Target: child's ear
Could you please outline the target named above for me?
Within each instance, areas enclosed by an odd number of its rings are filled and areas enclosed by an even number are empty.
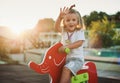
[[[76,26],[77,29],[81,29],[82,28],[81,24],[79,24]]]

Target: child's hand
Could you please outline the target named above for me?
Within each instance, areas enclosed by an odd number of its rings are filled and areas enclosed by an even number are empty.
[[[71,49],[64,46],[62,46],[59,48],[59,52],[69,54],[71,50],[69,50]]]
[[[64,53],[65,51],[64,52],[65,48],[66,47],[62,46],[58,49],[60,53]]]
[[[60,12],[59,17],[60,19],[64,18],[65,15],[69,12],[69,8],[67,7],[62,8],[64,9],[60,8]]]
[[[69,7],[60,8],[60,12],[59,17],[61,19],[63,19],[66,14],[70,12],[68,11],[73,8],[74,6],[75,8],[75,4],[74,4]]]

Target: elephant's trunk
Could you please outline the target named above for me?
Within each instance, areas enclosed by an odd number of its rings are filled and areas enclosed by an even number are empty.
[[[29,62],[29,67],[35,71],[41,74],[44,74],[49,72],[49,66],[46,65],[48,64],[43,63],[45,64],[37,64],[34,62]]]

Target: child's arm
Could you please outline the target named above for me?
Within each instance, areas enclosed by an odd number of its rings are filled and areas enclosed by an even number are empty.
[[[71,10],[74,6],[75,8],[75,4],[74,4],[69,7],[71,8],[68,7],[66,7],[62,8],[64,9],[60,8],[60,13],[55,23],[55,29],[60,32],[62,31],[60,24],[61,26],[61,22],[64,17],[69,11],[70,8]]]
[[[60,8],[60,13],[55,23],[55,27],[57,31],[61,32],[62,30],[61,25],[60,27],[61,23],[61,22],[65,15],[69,12],[69,8],[67,7],[62,8],[64,9]]]
[[[61,25],[62,18],[59,16],[61,15],[59,15],[55,23],[55,28],[58,32],[62,32],[62,29],[60,25]]]
[[[59,50],[61,52],[65,52],[65,48],[74,49],[79,47],[83,44],[84,40],[79,40],[75,42],[65,46],[60,47]]]
[[[67,48],[72,49],[77,48],[81,46],[83,44],[84,40],[79,40],[75,42],[65,46]]]

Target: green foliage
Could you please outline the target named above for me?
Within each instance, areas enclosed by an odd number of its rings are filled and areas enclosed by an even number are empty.
[[[108,47],[114,45],[120,45],[120,34],[116,33],[115,30],[116,28],[120,28],[120,12],[119,10],[116,14],[110,15],[109,15],[104,12],[100,12],[94,11],[89,14],[91,15],[85,15],[83,18],[85,22],[86,28],[89,32],[90,31],[89,35],[90,39],[90,47],[92,44],[92,47],[102,47],[100,46],[104,47]]]
[[[119,28],[120,28],[120,22],[116,22],[116,26],[114,27]]]
[[[85,22],[85,24],[87,28],[87,30],[90,30],[91,29],[90,26],[93,21],[102,21],[102,18],[103,20],[105,16],[107,18],[109,22],[114,22],[116,26],[114,27],[120,28],[120,14],[119,10],[116,14],[110,15],[106,14],[108,13],[102,12],[100,12],[94,11],[89,14],[91,15],[87,15],[83,16],[83,18]]]
[[[94,11],[89,14],[91,15],[86,15],[82,18],[85,20],[85,25],[90,28],[86,28],[89,29],[91,28],[89,27],[93,21],[100,21],[105,17],[109,18],[108,17],[108,15],[104,12],[99,12],[99,13],[96,11]]]
[[[115,45],[120,45],[120,35],[119,31],[116,31],[116,32],[113,38],[114,44]]]
[[[113,45],[114,44],[112,38],[113,40],[113,37],[115,33],[114,29],[113,29],[115,25],[114,24],[114,23],[109,22],[107,18],[108,17],[104,17],[104,20],[103,18],[100,22],[100,20],[96,21],[93,21],[90,26],[91,30],[90,28],[89,36],[91,40],[93,43],[94,44],[98,45],[101,44],[103,48],[104,47],[108,47]]]

